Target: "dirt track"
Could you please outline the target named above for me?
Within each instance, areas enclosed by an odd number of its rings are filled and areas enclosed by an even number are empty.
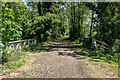
[[[2,77],[6,78],[5,77],[9,78],[8,77],[14,78],[12,77],[19,78],[90,78],[91,76],[87,74],[84,67],[86,66],[85,62],[78,59],[74,58],[75,54],[74,56],[74,51],[75,50],[71,49],[78,46],[73,46],[73,44],[68,41],[67,38],[66,38],[53,42],[49,42],[48,44],[41,46],[43,47],[47,47],[44,52],[39,53],[35,52],[37,53],[33,53],[31,52],[27,57],[27,63],[26,65],[19,68],[13,71],[12,73],[2,76]],[[114,75],[110,75],[106,76],[108,75],[102,74],[105,75],[103,78],[106,77],[106,78],[113,77],[114,77]],[[100,77],[98,72],[98,75],[95,73],[93,74],[97,75],[96,77],[100,78],[102,75]],[[88,70],[90,71],[88,72],[92,72],[93,69],[90,70],[92,71]]]

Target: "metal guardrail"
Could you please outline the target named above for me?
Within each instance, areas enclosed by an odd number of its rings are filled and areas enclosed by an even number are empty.
[[[24,40],[12,41],[7,43],[6,46],[10,47],[9,48],[7,53],[10,53],[12,48],[14,49],[11,51],[17,51],[19,47],[21,53],[22,45],[24,49],[25,45],[36,44],[36,39],[27,39],[29,40]]]

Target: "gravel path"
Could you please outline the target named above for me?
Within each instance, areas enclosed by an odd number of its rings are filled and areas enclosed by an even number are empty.
[[[72,78],[70,77],[75,78],[82,78],[87,76],[83,73],[82,68],[80,68],[82,64],[80,62],[73,58],[69,56],[70,57],[60,56],[59,56],[57,51],[50,51],[52,52],[47,52],[43,53],[39,56],[37,58],[33,63],[32,68],[24,71],[24,74],[21,74],[25,76],[23,77],[30,77],[34,78],[32,77],[37,78],[35,77],[39,78],[37,77],[44,78]]]
[[[50,51],[47,51],[39,53],[33,54],[34,53],[29,54],[29,58],[30,57],[32,58],[27,61],[27,65],[24,66],[5,76],[3,77],[10,77],[14,78],[12,77],[19,78],[17,77],[22,78],[84,78],[88,76],[84,73],[84,72],[82,68],[83,63],[82,63],[78,60],[74,58],[71,56],[69,56],[59,55],[59,52],[64,51],[64,53],[66,52],[68,53],[72,51],[68,48],[65,47],[71,44],[70,43],[65,41],[65,42],[61,39],[60,41],[52,42],[49,43],[49,44],[42,46],[45,47],[53,47],[48,50]]]
[[[92,77],[100,78],[104,78],[117,77],[109,74],[113,72],[108,71],[110,72],[110,73],[106,75],[106,72],[100,72],[108,69],[106,68],[100,68],[97,70],[98,67],[95,67],[96,70],[95,70],[92,68],[90,68],[96,65],[93,65],[93,61],[92,64],[88,61],[80,59],[76,59],[74,56],[74,48],[78,46],[73,46],[73,44],[69,42],[70,41],[66,39],[68,38],[65,38],[54,42],[49,42],[48,44],[41,46],[44,47],[48,47],[44,51],[40,53],[34,52],[29,53],[26,59],[27,59],[27,63],[26,65],[19,68],[18,68],[11,73],[5,75],[1,77],[6,78],[91,78],[91,76],[92,73],[93,76]],[[87,67],[88,65],[92,66],[89,68],[84,68]],[[97,72],[98,70],[99,72],[99,73]],[[102,74],[104,75],[99,75]],[[88,72],[86,72],[87,70]],[[100,65],[101,67],[101,64]]]

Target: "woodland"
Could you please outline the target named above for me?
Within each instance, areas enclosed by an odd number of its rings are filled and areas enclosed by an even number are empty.
[[[113,61],[117,63],[118,61],[118,53],[120,53],[120,3],[118,2],[3,2],[2,5],[2,29],[1,27],[2,37],[1,46],[3,46],[2,50],[2,54],[6,54],[6,50],[7,50],[5,46],[7,42],[13,41],[29,39],[36,39],[38,43],[40,43],[52,41],[59,39],[66,36],[69,36],[70,41],[75,43],[76,44],[88,49],[93,52],[96,57],[101,58],[106,56],[107,61]],[[96,41],[97,48],[96,46],[95,46],[94,41]],[[4,60],[4,55],[3,57],[3,62]]]

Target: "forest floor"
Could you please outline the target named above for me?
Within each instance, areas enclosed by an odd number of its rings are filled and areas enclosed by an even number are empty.
[[[0,76],[2,78],[118,78],[118,77],[117,73],[113,70],[111,64],[104,62],[100,62],[90,61],[90,58],[86,57],[87,56],[80,55],[74,52],[79,51],[81,52],[79,53],[85,53],[81,50],[80,50],[79,46],[75,46],[74,44],[69,41],[67,37],[66,37],[59,40],[57,40],[53,42],[48,42],[48,43],[36,48],[36,51],[31,52],[25,57],[26,59],[26,64],[24,66],[14,69],[14,71],[8,74],[7,74]],[[40,51],[42,52],[39,52]]]

